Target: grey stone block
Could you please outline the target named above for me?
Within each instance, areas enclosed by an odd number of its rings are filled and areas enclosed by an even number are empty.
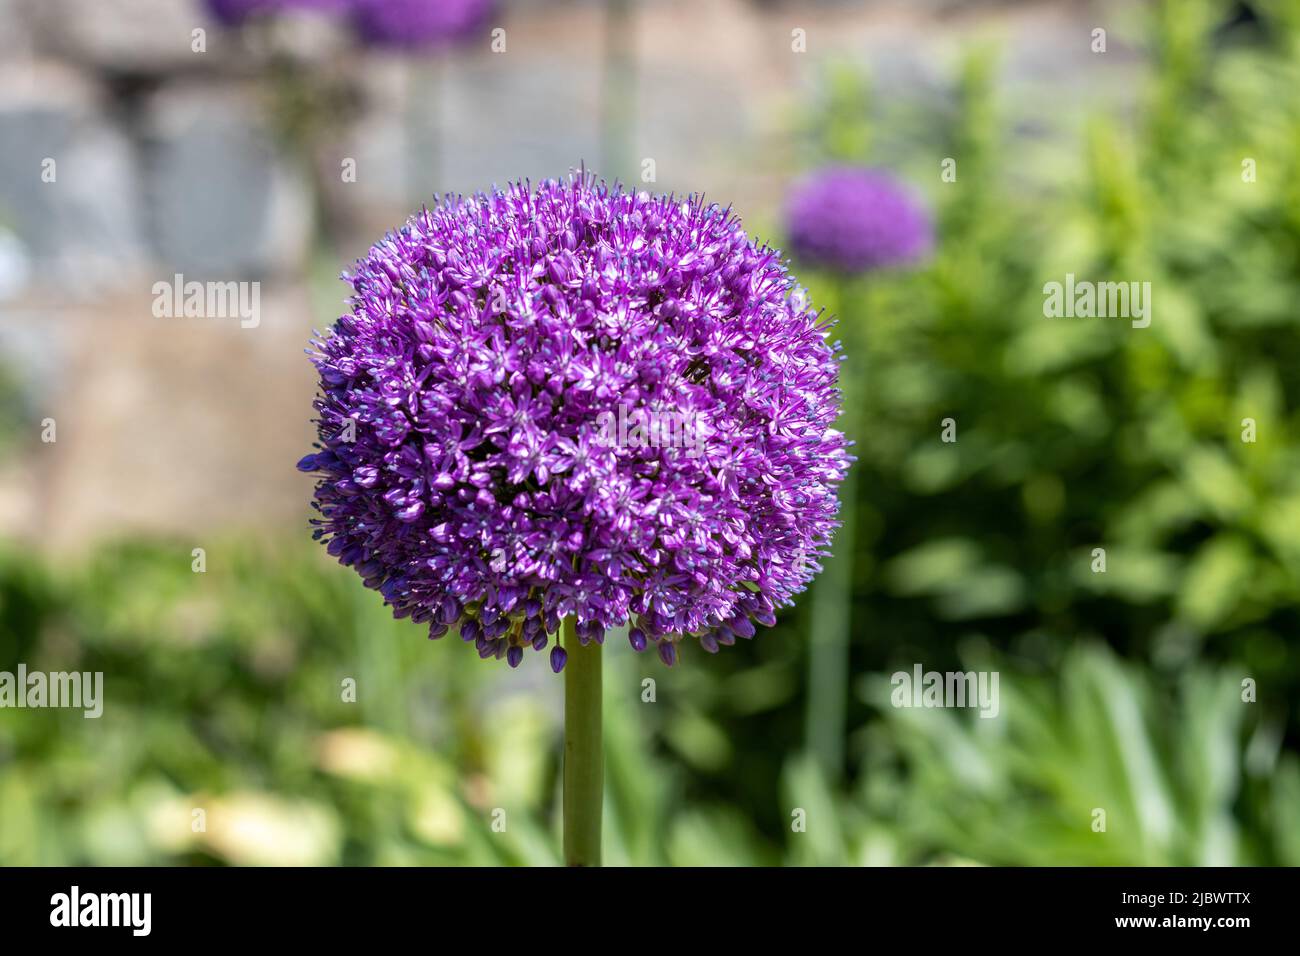
[[[301,268],[309,252],[313,224],[313,200],[307,173],[276,142],[261,115],[256,95],[249,89],[195,85],[166,88],[148,102],[142,127],[144,159],[143,174],[149,232],[155,256],[170,268],[194,272],[199,279],[253,277]]]
[[[73,71],[59,65],[30,61],[13,61],[0,72],[0,222],[19,238],[32,266],[33,278],[50,280],[70,296],[88,295],[125,272],[142,267],[145,252],[137,201],[138,190],[132,142],[108,117],[96,89]]]

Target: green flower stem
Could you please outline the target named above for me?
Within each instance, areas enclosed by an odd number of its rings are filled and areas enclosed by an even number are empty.
[[[565,725],[563,771],[563,839],[565,863],[570,866],[599,866],[601,861],[601,833],[603,782],[602,725],[602,646],[593,641],[584,646],[577,640],[575,617],[564,618],[562,628],[563,644],[568,657],[565,667]]]

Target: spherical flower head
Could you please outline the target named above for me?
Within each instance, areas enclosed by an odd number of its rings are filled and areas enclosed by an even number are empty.
[[[494,8],[492,0],[351,0],[356,31],[364,43],[377,47],[416,48],[447,46],[464,40],[486,24]]]
[[[827,342],[827,325],[805,305],[777,252],[751,240],[731,212],[698,200],[634,193],[578,176],[445,201],[420,212],[373,247],[345,278],[352,285],[351,310],[316,340],[318,447],[298,467],[317,474],[315,536],[382,595],[397,617],[427,624],[434,639],[454,626],[482,657],[520,662],[513,648],[543,652],[565,617],[575,617],[578,641],[603,643],[607,629],[631,624],[631,645],[674,663],[687,636],[710,651],[750,637],[809,583],[836,527],[837,490],[850,461],[839,430],[838,347]],[[551,666],[561,670],[567,655],[551,651]]]
[[[792,253],[797,261],[845,274],[854,274],[915,262],[928,254],[933,246],[933,228],[927,209],[906,186],[885,171],[852,167],[830,167],[814,172],[796,184],[789,195],[786,210],[787,231]]]

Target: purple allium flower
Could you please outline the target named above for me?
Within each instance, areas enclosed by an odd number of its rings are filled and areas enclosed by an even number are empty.
[[[205,0],[205,4],[215,19],[227,26],[238,26],[252,16],[297,9],[327,13],[340,12],[349,7],[356,0]]]
[[[431,635],[454,623],[483,656],[518,660],[513,647],[544,651],[563,617],[575,616],[578,640],[603,642],[606,629],[632,623],[631,642],[639,651],[652,641],[666,664],[675,663],[679,641],[693,635],[710,651],[751,636],[812,579],[836,525],[837,489],[850,460],[839,430],[838,345],[827,344],[825,323],[801,301],[778,253],[750,239],[730,211],[698,201],[631,193],[578,175],[444,202],[417,214],[374,246],[345,278],[352,286],[351,311],[316,341],[318,451],[299,461],[300,470],[317,473],[315,536],[382,595],[397,616],[431,624]],[[677,442],[613,433],[612,421],[650,413],[679,424]],[[562,669],[566,654],[551,651],[552,668]]]
[[[363,41],[373,46],[410,48],[447,45],[462,40],[487,23],[494,8],[493,0],[351,0],[356,31]]]
[[[905,185],[884,171],[851,167],[827,167],[808,176],[793,186],[786,206],[786,224],[792,253],[798,261],[851,274],[912,262],[928,254],[933,245],[933,228],[926,208]]]

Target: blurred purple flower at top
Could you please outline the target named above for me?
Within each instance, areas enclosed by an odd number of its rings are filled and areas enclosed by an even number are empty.
[[[787,201],[786,220],[790,251],[800,262],[851,274],[914,262],[926,256],[933,247],[933,229],[928,210],[907,186],[885,171],[856,167],[827,167],[810,174],[794,186]]]
[[[290,10],[304,10],[331,13],[344,11],[353,4],[356,0],[205,0],[205,4],[210,13],[221,23],[228,26],[238,26],[254,15],[275,13]]]
[[[351,0],[355,30],[364,42],[377,47],[415,48],[448,45],[462,40],[486,24],[494,8],[493,0]]]

